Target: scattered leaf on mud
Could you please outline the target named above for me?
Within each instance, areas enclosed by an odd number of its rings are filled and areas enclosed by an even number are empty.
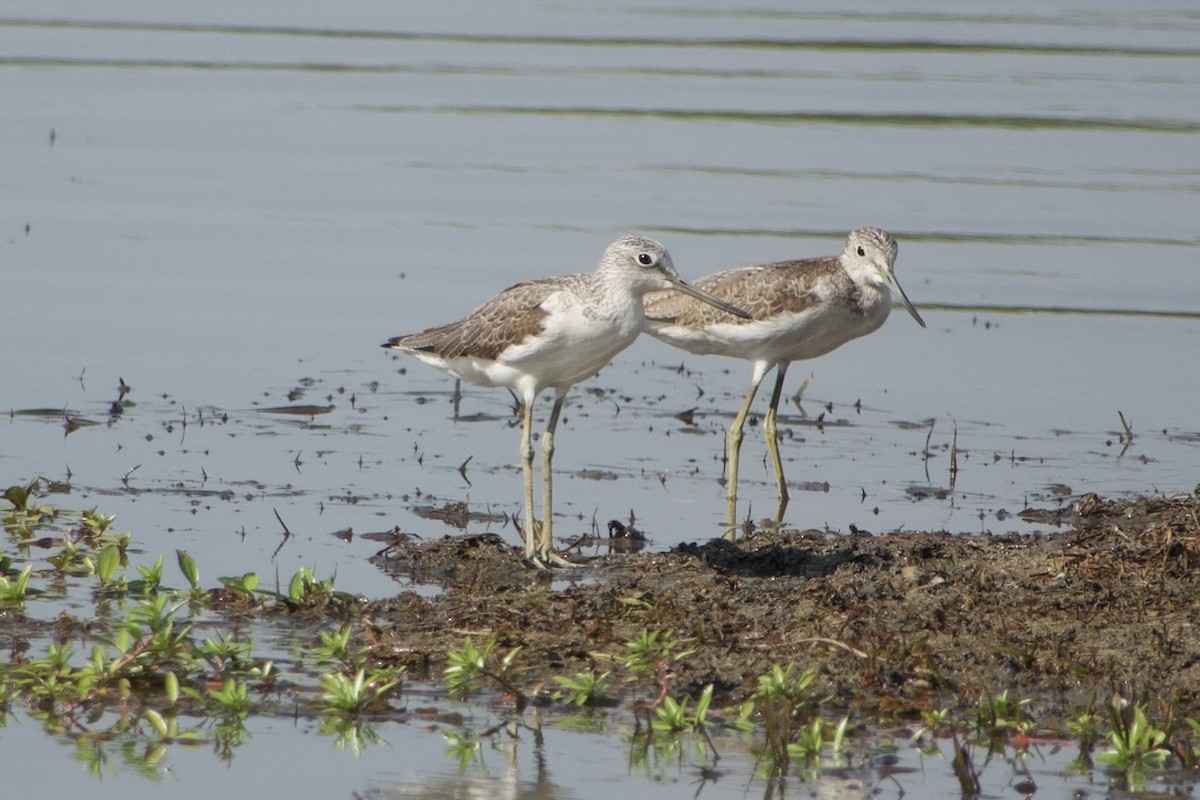
[[[284,414],[302,416],[312,416],[329,413],[333,411],[335,407],[333,405],[323,406],[307,404],[308,405],[281,406],[259,409],[264,413]]]
[[[601,480],[617,480],[619,476],[613,472],[605,470],[589,469],[585,469],[575,472],[576,476],[584,479],[600,481]]]
[[[47,417],[57,420],[66,417],[72,416],[74,412],[61,408],[31,408],[27,409],[17,409],[10,412],[12,416]]]
[[[450,502],[440,507],[430,506],[417,506],[412,509],[415,514],[424,519],[440,521],[459,529],[465,529],[468,522],[493,522],[502,523],[507,519],[502,513],[471,511],[465,502]]]

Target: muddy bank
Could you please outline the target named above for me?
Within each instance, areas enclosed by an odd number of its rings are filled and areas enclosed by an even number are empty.
[[[643,628],[672,630],[695,652],[673,667],[672,690],[695,691],[711,681],[729,700],[742,698],[774,663],[816,667],[834,702],[874,718],[901,716],[923,709],[976,702],[982,694],[1006,690],[1035,700],[1039,716],[1050,719],[1078,712],[1094,694],[1103,705],[1115,687],[1128,687],[1150,699],[1176,700],[1185,714],[1200,713],[1200,493],[1113,503],[1089,494],[1076,502],[1062,534],[972,537],[925,533],[831,535],[814,531],[753,532],[735,545],[722,541],[688,544],[663,553],[612,554],[586,559],[578,574],[542,575],[521,566],[518,553],[494,535],[461,535],[428,542],[396,542],[379,557],[398,573],[444,589],[432,599],[408,590],[368,608],[368,635],[379,658],[408,665],[415,675],[439,676],[445,654],[467,635],[499,637],[500,649],[521,646],[522,680],[533,694],[554,675],[615,668],[596,653],[618,654]]]

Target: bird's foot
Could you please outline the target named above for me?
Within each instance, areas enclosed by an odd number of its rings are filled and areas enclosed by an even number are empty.
[[[583,565],[571,561],[552,551],[545,551],[547,552],[535,553],[527,556],[525,560],[530,567],[541,570],[564,569],[576,569]]]
[[[582,566],[567,559],[551,550],[549,541],[545,541],[542,547],[530,546],[529,542],[542,543],[544,526],[543,520],[533,519],[532,524],[533,531],[527,531],[517,522],[516,527],[526,545],[525,563],[530,567],[541,570],[562,569],[573,569]]]
[[[572,561],[556,553],[551,551],[544,554],[543,557],[550,562],[551,566],[566,569],[573,569],[581,567],[581,564]]]

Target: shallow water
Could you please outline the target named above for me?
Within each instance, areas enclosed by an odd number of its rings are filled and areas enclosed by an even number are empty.
[[[1195,357],[1200,341],[1200,154],[1200,18],[1189,2],[1063,6],[1023,3],[946,14],[939,5],[862,3],[797,11],[784,4],[737,11],[716,3],[401,7],[260,3],[181,8],[117,1],[84,5],[13,1],[0,14],[0,367],[0,409],[16,411],[0,424],[0,482],[71,478],[70,507],[98,506],[133,533],[146,561],[180,547],[195,555],[206,579],[253,570],[285,581],[299,565],[337,576],[339,589],[379,597],[398,586],[366,561],[381,545],[361,535],[396,528],[427,537],[458,532],[421,510],[458,502],[498,517],[518,512],[517,434],[505,392],[468,389],[454,422],[447,377],[378,349],[384,338],[455,318],[507,285],[528,277],[590,269],[609,240],[635,229],[663,240],[685,278],[753,261],[836,253],[849,228],[879,224],[901,240],[897,274],[930,326],[922,331],[901,312],[877,333],[791,371],[789,393],[811,372],[815,381],[780,424],[793,499],[784,522],[797,527],[1007,532],[1046,529],[1016,515],[1028,506],[1056,509],[1082,493],[1189,492],[1200,479]],[[723,518],[722,435],[748,384],[748,364],[682,354],[647,339],[572,393],[558,439],[557,534],[569,538],[631,515],[658,548],[718,534]],[[742,515],[772,516],[775,489],[757,428],[744,444]],[[333,408],[310,417],[269,411],[292,403]],[[122,379],[136,405],[108,419]],[[494,529],[515,542],[512,526],[479,520],[468,530]],[[66,434],[61,412],[93,423]],[[311,737],[289,735],[287,747],[325,747]],[[242,758],[233,773],[247,781],[257,759]],[[950,489],[950,446],[958,447],[958,473]],[[1135,433],[1125,448],[1119,411]],[[625,774],[619,757],[596,767]],[[563,777],[575,797],[583,773]]]
[[[316,720],[252,718],[248,724],[249,736],[230,762],[214,770],[216,757],[209,747],[171,747],[162,762],[137,774],[128,764],[138,760],[103,740],[96,745],[102,756],[70,735],[51,740],[20,714],[4,733],[0,761],[13,776],[21,765],[60,757],[74,768],[59,770],[50,783],[57,792],[116,798],[133,791],[183,799],[227,794],[294,792],[309,796],[349,796],[384,800],[388,798],[609,798],[622,791],[661,798],[730,797],[823,797],[856,798],[960,797],[950,762],[953,751],[949,740],[939,740],[935,751],[922,752],[908,742],[906,729],[881,731],[837,761],[828,757],[819,781],[798,772],[776,784],[752,776],[754,764],[741,741],[715,738],[720,756],[698,759],[690,739],[675,750],[643,753],[618,732],[598,733],[582,730],[561,715],[544,718],[540,729],[526,726],[484,741],[483,749],[461,771],[446,734],[449,730],[469,737],[504,722],[506,716],[475,707],[455,726],[417,719],[373,724],[369,744],[337,747],[332,735],[320,735]],[[980,797],[1038,796],[1071,797],[1077,791],[1126,797],[1105,774],[1080,775],[1071,767],[1078,751],[1047,741],[1019,754],[1010,749],[988,756],[984,749],[971,748],[980,783]],[[1162,790],[1176,797],[1191,797],[1190,781],[1174,776],[1141,790]]]

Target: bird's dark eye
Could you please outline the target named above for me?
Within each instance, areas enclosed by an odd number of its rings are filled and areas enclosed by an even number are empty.
[[[655,264],[655,258],[649,253],[643,252],[638,254],[637,259],[640,264],[644,266],[649,266]]]
[[[858,246],[857,249],[857,255],[860,257],[865,257],[865,250],[862,246]]]

